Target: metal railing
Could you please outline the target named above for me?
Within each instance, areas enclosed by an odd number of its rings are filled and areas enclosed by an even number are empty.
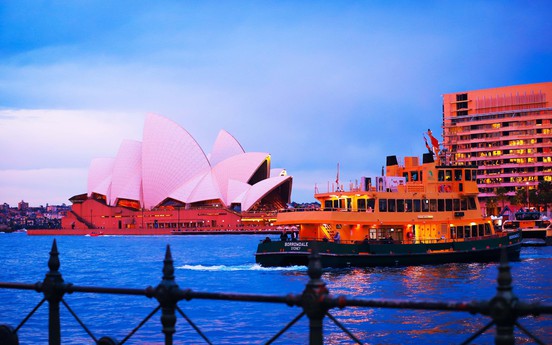
[[[518,318],[552,313],[552,305],[545,305],[537,303],[526,303],[518,299],[513,293],[511,272],[504,250],[501,263],[498,267],[497,294],[488,301],[474,301],[470,302],[454,301],[443,302],[437,301],[416,301],[348,298],[344,296],[332,296],[321,277],[323,272],[319,257],[315,252],[310,256],[308,270],[309,279],[302,293],[281,296],[273,295],[197,292],[187,289],[181,289],[175,281],[173,259],[169,245],[164,258],[162,281],[154,288],[150,286],[144,289],[105,287],[78,286],[65,282],[59,270],[60,264],[56,241],[54,239],[48,263],[49,270],[44,280],[35,284],[0,282],[0,289],[33,290],[45,296],[34,308],[15,328],[5,324],[0,324],[0,345],[14,345],[19,344],[18,332],[40,307],[47,301],[49,310],[48,321],[49,345],[61,344],[60,305],[64,306],[97,345],[116,345],[124,344],[147,322],[161,310],[161,321],[165,344],[173,344],[173,335],[176,331],[177,315],[181,316],[207,344],[213,344],[192,320],[180,309],[179,302],[195,299],[246,302],[278,303],[301,308],[301,312],[278,332],[264,343],[270,345],[305,315],[309,321],[309,344],[323,344],[323,323],[325,316],[331,321],[355,343],[362,344],[358,337],[329,312],[333,309],[352,307],[402,309],[459,312],[468,312],[472,314],[479,314],[490,318],[490,322],[465,340],[462,344],[469,344],[492,327],[496,327],[495,344],[500,345],[515,344],[515,326],[536,344],[545,344],[519,323]],[[109,336],[97,338],[71,308],[65,299],[64,294],[84,293],[109,294],[143,296],[157,299],[158,305],[120,342]]]

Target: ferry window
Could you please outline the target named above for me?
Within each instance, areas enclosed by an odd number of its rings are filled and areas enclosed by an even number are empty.
[[[446,211],[451,211],[453,210],[452,199],[446,199],[445,202],[445,207]]]
[[[463,238],[464,236],[464,227],[462,226],[458,226],[457,229],[457,238]]]
[[[412,199],[406,199],[405,202],[405,211],[408,212],[412,212],[413,206],[413,204]]]
[[[371,228],[370,231],[370,239],[374,240],[377,239],[377,229]]]
[[[483,224],[485,225],[485,235],[490,235],[491,233],[491,229],[489,224],[487,223]]]
[[[397,202],[397,212],[404,212],[405,210],[405,204],[403,199],[398,199]]]
[[[358,199],[357,202],[357,209],[360,211],[364,211],[366,208],[366,199]]]
[[[461,210],[465,211],[466,209],[467,211],[467,199],[461,199]]]
[[[338,209],[339,207],[339,201],[340,200],[337,199],[333,200],[333,207],[334,209]]]
[[[452,170],[446,170],[445,173],[445,180],[448,181],[452,181]]]
[[[462,170],[458,169],[454,170],[455,177],[455,181],[461,181],[462,179]]]
[[[460,209],[460,200],[458,199],[453,199],[453,211],[459,211]]]
[[[430,212],[436,212],[437,210],[437,200],[435,199],[430,199]]]
[[[421,212],[421,200],[419,199],[415,199],[413,200],[414,208],[414,212]]]
[[[465,171],[465,180],[467,181],[471,181],[471,170],[467,169]]]
[[[471,237],[470,226],[465,226],[465,238]]]
[[[379,211],[382,212],[387,212],[387,199],[379,199]]]
[[[418,173],[417,171],[413,171],[412,173],[411,171],[411,180],[414,181],[418,181]]]
[[[346,199],[347,203],[347,210],[350,211],[351,211],[352,207],[352,199],[350,198],[348,198]]]
[[[449,234],[450,238],[454,239],[456,236],[455,237],[456,233],[456,228],[453,226],[450,227],[450,232]]]
[[[510,223],[503,224],[503,227],[506,229],[515,229],[519,228],[519,223],[518,221],[514,221]]]
[[[437,200],[438,202],[438,211],[441,212],[445,211],[445,204],[444,199],[439,199]]]
[[[422,212],[428,212],[429,210],[429,200],[427,199],[423,199],[422,202]]]
[[[368,210],[371,211],[375,209],[375,199],[368,199],[367,202]]]
[[[332,200],[325,200],[324,203],[324,209],[331,209],[332,207]]]
[[[423,171],[420,171],[419,178],[420,181],[423,181]]]
[[[471,228],[471,236],[473,237],[477,237],[477,225],[472,225]]]
[[[468,209],[470,210],[474,210],[476,209],[476,205],[475,198],[473,197],[469,197],[468,200]]]
[[[344,208],[344,199],[340,199],[338,200],[339,202],[339,208],[342,209]]]
[[[444,172],[443,170],[439,170],[438,173],[438,181],[444,181],[445,177]]]
[[[484,224],[479,224],[478,227],[478,236],[482,237],[483,235],[484,237]]]
[[[408,172],[404,172],[403,174],[403,178],[404,177],[406,182],[410,181],[409,180],[409,174]]]
[[[396,210],[396,199],[388,199],[388,211],[391,212],[395,212]]]

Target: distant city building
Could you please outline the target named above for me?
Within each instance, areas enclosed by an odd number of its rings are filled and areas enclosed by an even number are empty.
[[[478,166],[478,184],[481,193],[480,197],[483,205],[497,196],[497,188],[502,187],[506,189],[508,196],[514,196],[519,187],[527,190],[536,188],[540,181],[552,181],[552,82],[539,83],[451,93],[443,95],[443,147],[449,151],[448,159],[461,163]]]
[[[29,207],[29,203],[25,202],[22,199],[22,201],[18,203],[18,210],[23,211],[27,210]]]
[[[16,207],[10,208],[8,203],[0,204],[0,232],[11,232],[23,229],[55,229],[61,227],[61,219],[70,211],[70,207],[65,205],[49,206],[47,210],[42,206],[37,207],[29,206],[29,203],[22,201]]]

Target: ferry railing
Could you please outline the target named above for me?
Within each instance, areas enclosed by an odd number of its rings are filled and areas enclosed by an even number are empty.
[[[321,278],[323,272],[319,256],[315,251],[309,256],[308,273],[309,279],[302,293],[281,296],[252,294],[198,292],[189,289],[181,289],[175,280],[172,254],[168,245],[165,254],[162,280],[155,288],[150,286],[144,289],[108,287],[78,286],[65,282],[59,270],[60,264],[56,241],[54,239],[48,263],[49,270],[43,281],[32,284],[5,282],[0,282],[0,289],[33,290],[45,296],[15,328],[5,324],[0,324],[0,345],[19,345],[18,332],[44,303],[48,302],[48,341],[50,345],[61,344],[60,306],[64,306],[97,345],[120,345],[125,343],[147,322],[161,310],[160,318],[165,345],[173,344],[173,336],[176,331],[177,315],[181,316],[207,344],[213,344],[201,330],[183,311],[178,303],[184,300],[189,301],[193,299],[245,302],[278,303],[301,308],[301,312],[264,344],[273,343],[303,317],[307,317],[309,321],[309,344],[315,345],[324,343],[323,324],[325,316],[331,321],[355,343],[362,344],[361,340],[334,316],[330,313],[331,309],[353,307],[401,309],[460,312],[468,312],[472,314],[479,314],[490,318],[490,322],[468,337],[462,344],[469,344],[492,327],[496,329],[494,340],[496,345],[514,345],[516,340],[514,332],[516,327],[527,337],[538,344],[545,344],[520,323],[519,319],[530,315],[535,316],[552,313],[552,306],[538,303],[527,303],[520,300],[513,293],[511,272],[504,250],[501,262],[498,268],[497,291],[496,295],[488,301],[474,301],[470,302],[456,301],[419,301],[380,299],[359,299],[331,295],[325,283]],[[110,294],[143,296],[156,299],[158,304],[120,343],[110,336],[96,337],[69,305],[64,295],[78,293]]]
[[[454,239],[446,238],[444,239],[440,238],[422,239],[424,240],[416,239],[411,239],[403,240],[391,239],[383,237],[376,239],[370,238],[367,240],[356,240],[340,239],[339,242],[341,244],[367,244],[369,245],[388,244],[449,244],[467,242],[474,240],[478,240],[493,239],[500,237],[500,235],[494,234],[492,235],[480,236],[476,237],[464,238],[452,238]],[[285,241],[291,242],[296,241],[298,242],[303,241],[320,241],[320,238],[312,236],[304,236],[300,238],[285,239]],[[336,242],[332,239],[328,239],[326,238],[322,241],[327,242]]]

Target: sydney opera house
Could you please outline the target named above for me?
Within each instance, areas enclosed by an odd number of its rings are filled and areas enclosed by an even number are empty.
[[[121,233],[170,233],[195,230],[244,230],[271,227],[277,209],[284,208],[290,201],[292,179],[285,170],[272,168],[270,154],[262,152],[246,152],[235,138],[224,130],[220,131],[210,154],[206,154],[193,137],[183,128],[169,119],[150,113],[145,120],[142,141],[124,140],[114,158],[99,158],[92,161],[89,168],[87,192],[71,197],[72,209],[62,221],[62,227],[76,232],[97,229],[115,230]]]

